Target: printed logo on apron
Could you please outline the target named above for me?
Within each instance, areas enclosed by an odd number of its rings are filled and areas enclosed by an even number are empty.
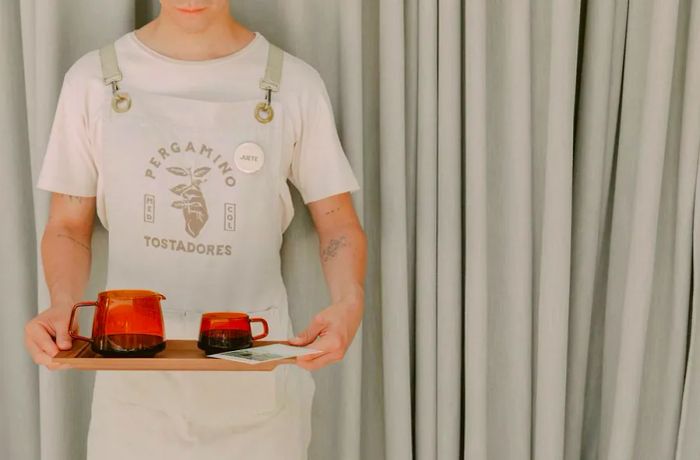
[[[210,181],[222,181],[225,188],[232,188],[237,184],[233,173],[233,167],[210,147],[203,143],[197,146],[191,140],[182,145],[176,141],[165,147],[157,148],[157,154],[149,158],[144,174],[146,180],[166,181],[170,195],[159,197],[152,193],[144,193],[144,222],[156,224],[156,200],[169,199],[169,209],[182,215],[183,231],[192,238],[197,238],[210,220],[210,209],[206,196],[207,190],[206,183]],[[145,235],[146,246],[207,255],[231,255],[230,245],[193,243],[179,240],[166,239]],[[225,203],[223,210],[224,231],[235,231],[236,223],[236,203]],[[248,143],[256,146],[262,151],[256,144]]]
[[[197,237],[199,233],[206,223],[208,219],[208,212],[205,199],[199,186],[207,179],[203,179],[212,168],[206,167],[200,167],[192,171],[191,167],[186,169],[174,166],[167,168],[167,171],[175,175],[185,177],[189,179],[189,184],[185,178],[185,183],[180,183],[169,190],[180,197],[172,202],[172,208],[181,209],[184,217],[186,232],[193,237]]]

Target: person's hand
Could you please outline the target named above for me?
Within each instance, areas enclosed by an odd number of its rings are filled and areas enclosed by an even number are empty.
[[[69,350],[72,346],[72,340],[69,334],[69,321],[71,312],[70,308],[64,307],[50,307],[39,314],[28,322],[25,326],[25,345],[35,363],[46,367],[51,370],[66,369],[67,365],[56,364],[51,362],[51,358],[57,354],[61,350]]]
[[[347,349],[350,345],[361,322],[364,308],[360,305],[336,303],[319,312],[314,318],[308,328],[296,337],[289,340],[290,345],[299,346],[309,346],[324,353],[297,357],[297,364],[308,370],[316,370],[342,359]]]

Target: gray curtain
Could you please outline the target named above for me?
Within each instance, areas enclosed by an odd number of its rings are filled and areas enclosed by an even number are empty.
[[[700,215],[696,199],[700,140],[700,5],[690,0],[363,0],[232,0],[234,16],[319,69],[330,92],[343,144],[364,190],[354,198],[369,239],[365,323],[344,363],[318,372],[311,459],[425,459],[512,460],[523,459],[688,460],[700,457],[700,360],[697,339]],[[48,196],[33,189],[43,155],[63,73],[79,56],[148,21],[157,11],[157,1],[98,2],[87,0],[6,0],[0,6],[0,115],[2,203],[0,290],[4,296],[0,393],[0,458],[83,459],[92,381],[91,373],[37,371],[21,347],[23,323],[48,303],[36,249],[47,215]],[[284,240],[284,269],[295,328],[300,329],[328,300],[317,256],[317,241],[299,196],[294,195],[297,215]],[[90,298],[104,282],[106,232],[97,228]]]
[[[693,235],[699,146],[700,4],[689,1],[593,0],[585,1],[465,2],[464,47],[465,156],[464,451],[468,459],[698,459],[697,396],[699,389],[693,375],[696,345],[691,304]]]

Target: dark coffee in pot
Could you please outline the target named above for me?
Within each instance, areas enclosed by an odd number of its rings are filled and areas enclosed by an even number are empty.
[[[166,345],[162,336],[146,334],[113,334],[93,337],[93,349],[99,350],[99,353],[108,357],[152,357],[156,354],[164,350]]]

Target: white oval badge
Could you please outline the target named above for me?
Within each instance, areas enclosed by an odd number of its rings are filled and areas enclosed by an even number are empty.
[[[234,157],[235,164],[240,171],[247,173],[252,173],[261,169],[264,162],[264,154],[262,149],[258,144],[251,142],[247,142],[239,145],[235,150]]]

